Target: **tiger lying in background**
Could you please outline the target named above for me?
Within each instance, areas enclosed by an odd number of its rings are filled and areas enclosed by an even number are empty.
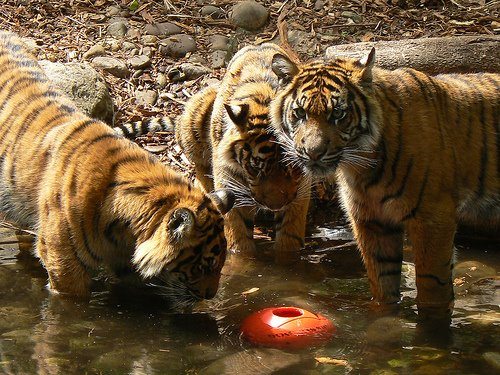
[[[320,60],[298,65],[279,52],[273,58],[273,71],[290,84],[279,92],[271,107],[275,132],[282,146],[307,173],[319,177],[336,173],[343,205],[348,215],[368,273],[372,293],[376,302],[392,303],[400,301],[400,284],[404,234],[407,230],[415,254],[417,294],[417,304],[421,315],[449,315],[453,305],[452,273],[454,261],[453,244],[457,221],[462,220],[487,225],[498,233],[500,226],[500,182],[499,178],[500,132],[500,74],[441,75],[433,77],[412,69],[385,70],[374,67],[374,49],[364,61],[340,58],[329,61]]]
[[[194,96],[189,100],[175,128],[176,138],[187,157],[194,165],[197,179],[206,191],[224,188],[232,190],[236,195],[236,207],[225,216],[225,231],[229,249],[249,251],[254,250],[253,232],[256,209],[260,207],[273,210],[275,214],[276,230],[275,255],[284,260],[298,256],[298,250],[304,246],[305,227],[310,193],[310,180],[305,177],[285,159],[270,130],[269,105],[280,85],[279,79],[271,70],[272,57],[277,53],[285,53],[276,44],[265,44],[258,46],[249,46],[242,49],[235,55],[228,65],[226,73],[217,89],[207,88]]]
[[[226,252],[222,215],[230,209],[232,201],[230,192],[219,191],[209,196],[167,167],[132,142],[118,135],[104,123],[90,119],[76,108],[74,104],[53,88],[33,57],[26,51],[16,35],[0,31],[0,147],[1,156],[0,208],[10,220],[37,232],[36,253],[48,271],[50,291],[56,293],[80,296],[88,295],[92,269],[102,266],[117,272],[132,269],[141,276],[145,283],[157,284],[163,293],[173,295],[187,304],[199,298],[212,298],[216,292]]]

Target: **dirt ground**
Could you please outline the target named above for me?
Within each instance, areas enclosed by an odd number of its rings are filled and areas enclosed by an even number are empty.
[[[183,33],[193,36],[196,42],[196,54],[210,62],[210,37],[216,34],[229,37],[236,50],[247,44],[262,42],[276,38],[276,21],[285,6],[290,10],[286,18],[289,29],[317,42],[301,58],[306,59],[323,54],[326,48],[332,45],[356,42],[473,34],[500,34],[500,1],[474,0],[298,0],[275,1],[265,0],[259,1],[270,12],[267,24],[256,32],[249,32],[238,29],[230,22],[229,14],[236,1],[220,0],[68,0],[3,0],[0,9],[0,28],[16,32],[22,36],[34,39],[40,48],[39,59],[63,62],[83,61],[85,52],[101,40],[108,38],[107,31],[110,21],[110,7],[119,8],[130,27],[129,32],[120,42],[127,41],[135,44],[140,52],[144,48],[142,36],[146,25],[163,22],[170,22],[180,27]],[[158,85],[158,76],[178,64],[191,60],[191,53],[179,59],[165,56],[153,45],[151,56],[152,66],[125,78],[118,78],[106,72],[102,72],[115,104],[115,123],[134,120],[147,116],[175,115],[182,110],[182,103],[203,86],[208,79],[222,77],[225,68],[215,68],[207,75],[188,82],[167,82],[162,87]],[[190,169],[170,135],[157,135],[138,138],[139,143],[156,151],[164,161],[186,174],[190,174]],[[144,89],[157,90],[160,99],[153,105],[140,105],[136,103],[135,91]],[[218,19],[202,15],[200,11],[204,5],[214,5],[222,9],[223,13]],[[111,56],[126,59],[126,51],[107,51]]]

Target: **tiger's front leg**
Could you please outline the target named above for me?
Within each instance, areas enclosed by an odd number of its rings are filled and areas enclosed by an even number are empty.
[[[456,229],[453,212],[447,215],[436,207],[436,212],[440,212],[440,217],[447,220],[441,223],[435,218],[431,220],[414,219],[409,222],[409,237],[412,243],[415,259],[417,294],[417,304],[419,316],[423,318],[449,318],[452,312],[454,297],[452,278],[452,273],[454,262],[453,242]]]
[[[372,295],[375,302],[385,304],[390,304],[400,302],[400,287],[403,252],[404,227],[391,225],[374,220],[364,222],[353,220],[353,226],[354,234],[366,268],[370,285]]]
[[[239,208],[234,208],[225,215],[224,220],[224,230],[228,248],[236,252],[250,252],[256,249],[255,243],[253,238],[254,222],[254,207],[241,207]]]
[[[41,260],[48,273],[50,291],[56,294],[61,294],[82,297],[88,296],[91,279],[86,267],[78,257],[71,235],[70,230],[61,219],[56,217],[59,213],[53,213],[41,218],[41,223],[38,235],[36,247],[36,253]]]
[[[274,246],[275,252],[275,258],[278,263],[289,263],[299,259],[299,250],[305,246],[304,242],[306,227],[306,221],[309,204],[309,193],[307,197],[294,201],[288,205],[281,211],[275,214],[276,230],[276,237]]]

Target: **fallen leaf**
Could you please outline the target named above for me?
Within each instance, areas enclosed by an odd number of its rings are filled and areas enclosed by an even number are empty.
[[[315,357],[315,360],[320,363],[324,364],[328,364],[342,366],[349,366],[349,364],[347,360],[337,359],[329,357]]]
[[[242,292],[241,294],[243,295],[247,295],[258,291],[261,288],[256,287],[252,287],[254,288],[251,288],[247,290]]]

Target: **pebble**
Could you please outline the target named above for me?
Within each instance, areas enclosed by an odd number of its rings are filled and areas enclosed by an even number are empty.
[[[231,22],[236,26],[250,31],[258,30],[259,29],[266,24],[269,16],[269,12],[264,6],[252,0],[248,0],[246,1],[242,1],[234,5],[231,12],[230,17]]]
[[[197,78],[203,75],[211,73],[211,69],[204,66],[198,64],[188,63],[183,63],[178,66],[174,67],[168,71],[167,76],[172,82],[176,82],[192,80]]]
[[[164,55],[175,57],[184,57],[187,53],[196,51],[196,44],[192,36],[185,34],[177,34],[164,39],[160,43],[160,53]]]
[[[106,53],[106,51],[104,47],[100,44],[97,44],[89,48],[89,50],[83,54],[83,58],[86,59],[92,59],[93,57],[105,55]]]
[[[227,53],[226,51],[218,50],[212,52],[211,57],[211,64],[212,68],[220,68],[225,66]]]
[[[143,44],[146,45],[156,45],[158,39],[156,36],[152,35],[143,35],[141,39]]]
[[[150,66],[151,64],[151,60],[148,56],[144,55],[138,55],[140,56],[135,56],[127,60],[127,65],[129,65],[133,70],[143,69]]]
[[[225,17],[225,13],[221,8],[211,5],[206,5],[201,8],[200,12],[202,16],[208,16],[214,19],[220,19]]]
[[[117,6],[111,5],[113,6],[109,6],[106,10],[106,16],[111,17],[120,15],[121,11],[121,8],[118,6]]]
[[[135,44],[127,41],[124,41],[122,45],[122,49],[125,51],[130,51],[137,48],[136,47]]]
[[[145,56],[151,57],[153,54],[153,49],[151,47],[147,46],[142,49],[142,55],[147,55]]]
[[[97,68],[104,70],[117,77],[124,78],[129,75],[129,71],[125,63],[118,59],[110,57],[105,57],[97,56],[92,61],[92,65]]]
[[[175,24],[169,22],[165,22],[163,23],[147,24],[145,27],[145,32],[147,35],[162,36],[168,36],[176,34],[179,34],[183,31],[180,27]]]
[[[126,22],[121,21],[117,21],[110,24],[107,29],[108,34],[114,37],[119,38],[123,37],[127,34],[128,28]]]
[[[362,16],[361,16],[354,12],[350,11],[343,11],[342,13],[341,11],[341,16],[345,18],[349,18],[350,19],[356,23],[358,23],[362,22]]]
[[[158,98],[158,94],[157,91],[153,90],[138,90],[135,92],[136,102],[138,105],[149,106],[153,106],[156,102]]]
[[[167,76],[165,74],[161,73],[159,73],[156,80],[158,85],[160,88],[164,88],[167,85],[168,81]]]
[[[210,40],[211,48],[213,50],[220,50],[227,51],[229,48],[229,38],[223,35],[215,34],[217,35],[212,35],[209,40]]]
[[[312,8],[316,11],[320,11],[324,8],[325,4],[325,1],[323,0],[316,0],[315,5],[314,3],[314,8]]]

